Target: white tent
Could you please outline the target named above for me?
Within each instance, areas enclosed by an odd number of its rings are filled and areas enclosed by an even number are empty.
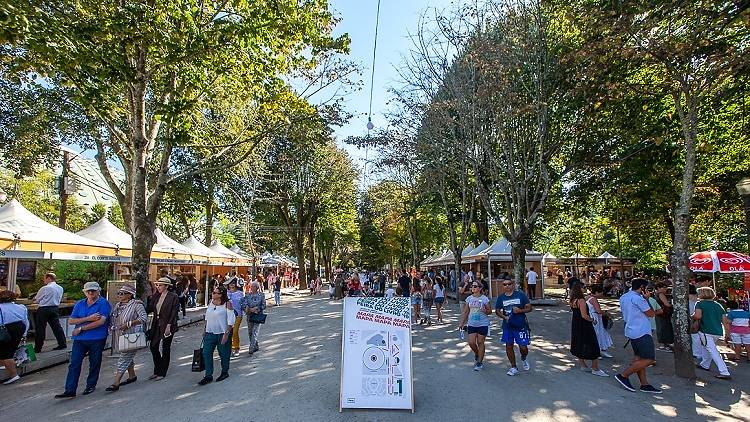
[[[104,216],[100,220],[88,227],[76,233],[81,236],[94,240],[111,242],[115,244],[118,248],[123,249],[132,250],[132,240],[131,236],[114,225]]]
[[[14,199],[0,207],[0,248],[3,257],[8,259],[8,273],[7,288],[12,291],[15,289],[18,258],[40,259],[86,260],[110,262],[117,262],[123,259],[119,254],[118,248],[114,243],[103,242],[86,238],[50,224],[35,215],[22,206],[17,200]]]
[[[543,262],[557,260],[557,257],[552,254],[549,252],[548,252],[543,255],[542,260]]]
[[[569,259],[588,259],[587,257],[580,254],[581,253],[577,253],[569,257]]]
[[[596,258],[601,259],[617,259],[617,257],[611,254],[607,251],[605,251],[605,252]]]
[[[186,241],[181,244],[182,247],[192,250],[198,253],[203,256],[205,256],[211,261],[215,262],[217,261],[222,262],[226,261],[231,260],[232,257],[215,251],[199,242],[195,237],[191,235]]]
[[[241,260],[248,260],[245,256],[238,254],[226,247],[218,240],[214,240],[209,248],[215,252],[224,255]]]

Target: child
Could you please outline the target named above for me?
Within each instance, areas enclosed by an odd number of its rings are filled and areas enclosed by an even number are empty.
[[[735,353],[735,357],[730,360],[740,360],[743,345],[748,356],[747,360],[750,362],[750,312],[740,308],[736,301],[731,300],[727,302],[727,306],[730,310],[723,320],[725,327],[725,340],[729,341],[731,339]]]
[[[329,294],[329,300],[332,300],[334,297],[335,288],[333,282],[332,282],[330,283],[329,284],[328,292]]]

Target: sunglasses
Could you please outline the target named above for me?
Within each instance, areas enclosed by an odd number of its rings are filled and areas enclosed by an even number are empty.
[[[119,296],[128,295],[132,294],[128,292],[118,291],[117,294]]]
[[[221,292],[219,291],[213,291],[212,294],[221,294]]]
[[[99,291],[94,289],[92,290],[85,290],[86,293],[95,293]]]
[[[477,285],[473,285],[470,287],[475,288],[479,288],[482,286]]]
[[[512,286],[512,283],[502,283],[503,286]]]

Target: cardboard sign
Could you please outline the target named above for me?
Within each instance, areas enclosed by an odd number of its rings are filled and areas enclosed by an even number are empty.
[[[340,401],[340,411],[345,408],[407,409],[414,410],[414,404],[411,347],[411,307],[408,297],[398,297],[390,299],[381,297],[352,297],[344,299]]]

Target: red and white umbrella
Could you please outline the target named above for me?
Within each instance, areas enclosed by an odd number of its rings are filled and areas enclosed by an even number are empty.
[[[750,256],[738,252],[722,251],[712,251],[697,252],[689,256],[689,269],[694,272],[702,272],[713,273],[717,272],[724,273],[741,273],[750,272]]]

